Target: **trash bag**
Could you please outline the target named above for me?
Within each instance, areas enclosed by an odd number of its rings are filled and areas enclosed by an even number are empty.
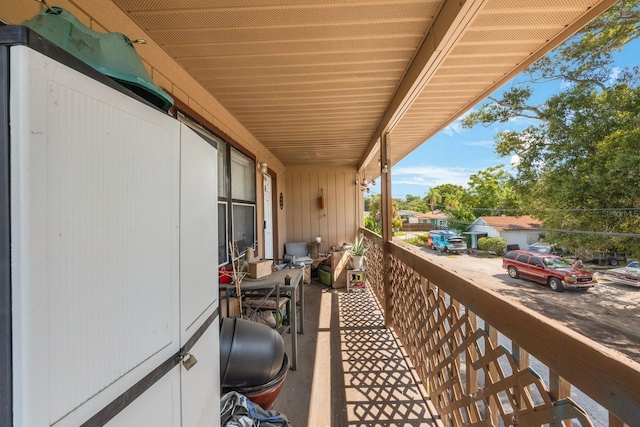
[[[286,416],[275,411],[269,410],[265,410],[252,402],[246,397],[236,392],[232,391],[222,396],[220,404],[221,412],[221,427],[293,427]]]

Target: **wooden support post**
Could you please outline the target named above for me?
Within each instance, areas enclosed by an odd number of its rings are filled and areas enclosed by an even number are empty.
[[[613,414],[609,412],[609,427],[629,427],[629,425],[625,423]]]
[[[498,403],[495,396],[492,396],[488,403],[487,411],[485,415],[488,419],[490,418],[493,424],[491,425],[498,425],[499,412]],[[498,374],[495,364],[485,368],[485,387],[487,384],[491,384],[498,378]],[[485,321],[485,330],[487,333],[491,342],[494,347],[498,345],[498,330]]]
[[[392,304],[391,267],[389,248],[389,243],[392,239],[392,209],[391,180],[390,167],[386,166],[390,165],[389,152],[389,134],[386,133],[381,135],[381,145],[380,143],[381,159],[380,169],[381,177],[381,203],[382,225],[383,251],[383,269],[384,291],[384,305],[385,327],[391,328],[393,323],[392,317],[393,309]]]
[[[512,352],[513,356],[516,360],[519,370],[525,369],[530,365],[530,360],[529,353],[516,344],[517,343],[512,342]],[[516,390],[514,396],[520,406],[522,410],[525,406],[525,391]]]
[[[572,385],[566,380],[560,376],[555,372],[549,369],[549,393],[554,402],[563,398],[571,396],[571,389]],[[567,420],[562,423],[563,426],[568,427],[572,426],[571,420]]]

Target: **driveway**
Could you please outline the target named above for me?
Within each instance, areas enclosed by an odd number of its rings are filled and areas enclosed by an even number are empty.
[[[474,255],[438,255],[434,250],[422,248],[430,261],[455,271],[459,274],[473,279],[507,297],[514,299],[527,307],[555,320],[605,346],[616,350],[636,361],[640,362],[640,300],[640,289],[606,281],[601,275],[596,274],[599,284],[586,291],[575,291],[553,292],[548,286],[525,280],[510,278],[503,268],[501,258],[485,258]]]

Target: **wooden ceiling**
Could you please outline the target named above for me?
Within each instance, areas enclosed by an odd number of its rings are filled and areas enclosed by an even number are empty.
[[[239,0],[113,0],[274,154],[286,165],[322,164],[366,168],[368,176],[378,176],[379,136],[384,133],[390,134],[390,158],[394,164],[537,59],[612,5],[614,0]]]

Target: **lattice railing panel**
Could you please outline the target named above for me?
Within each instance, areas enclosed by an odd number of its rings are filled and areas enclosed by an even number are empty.
[[[395,273],[391,275],[392,284],[397,290],[401,288],[405,290],[395,296],[394,304],[400,308],[393,310],[393,323],[398,335],[405,338],[403,344],[421,379],[426,378],[427,372],[427,330],[424,326],[428,319],[425,288],[422,278],[407,268],[395,258],[391,256],[391,271]],[[396,316],[407,316],[403,319],[397,319]],[[403,282],[408,286],[402,286]]]
[[[540,426],[551,423],[557,425],[564,420],[574,420],[578,425],[591,426],[591,422],[582,409],[569,398],[554,401],[542,379],[529,367],[520,368],[512,353],[492,339],[485,330],[475,327],[469,316],[460,305],[397,258],[390,255],[390,268],[393,303],[392,319],[394,328],[445,425],[450,426],[506,426],[513,425]]]
[[[384,289],[383,266],[383,248],[375,243],[364,235],[365,244],[368,248],[364,259],[364,263],[366,271],[366,279],[370,287],[373,291],[380,304],[384,306]]]

